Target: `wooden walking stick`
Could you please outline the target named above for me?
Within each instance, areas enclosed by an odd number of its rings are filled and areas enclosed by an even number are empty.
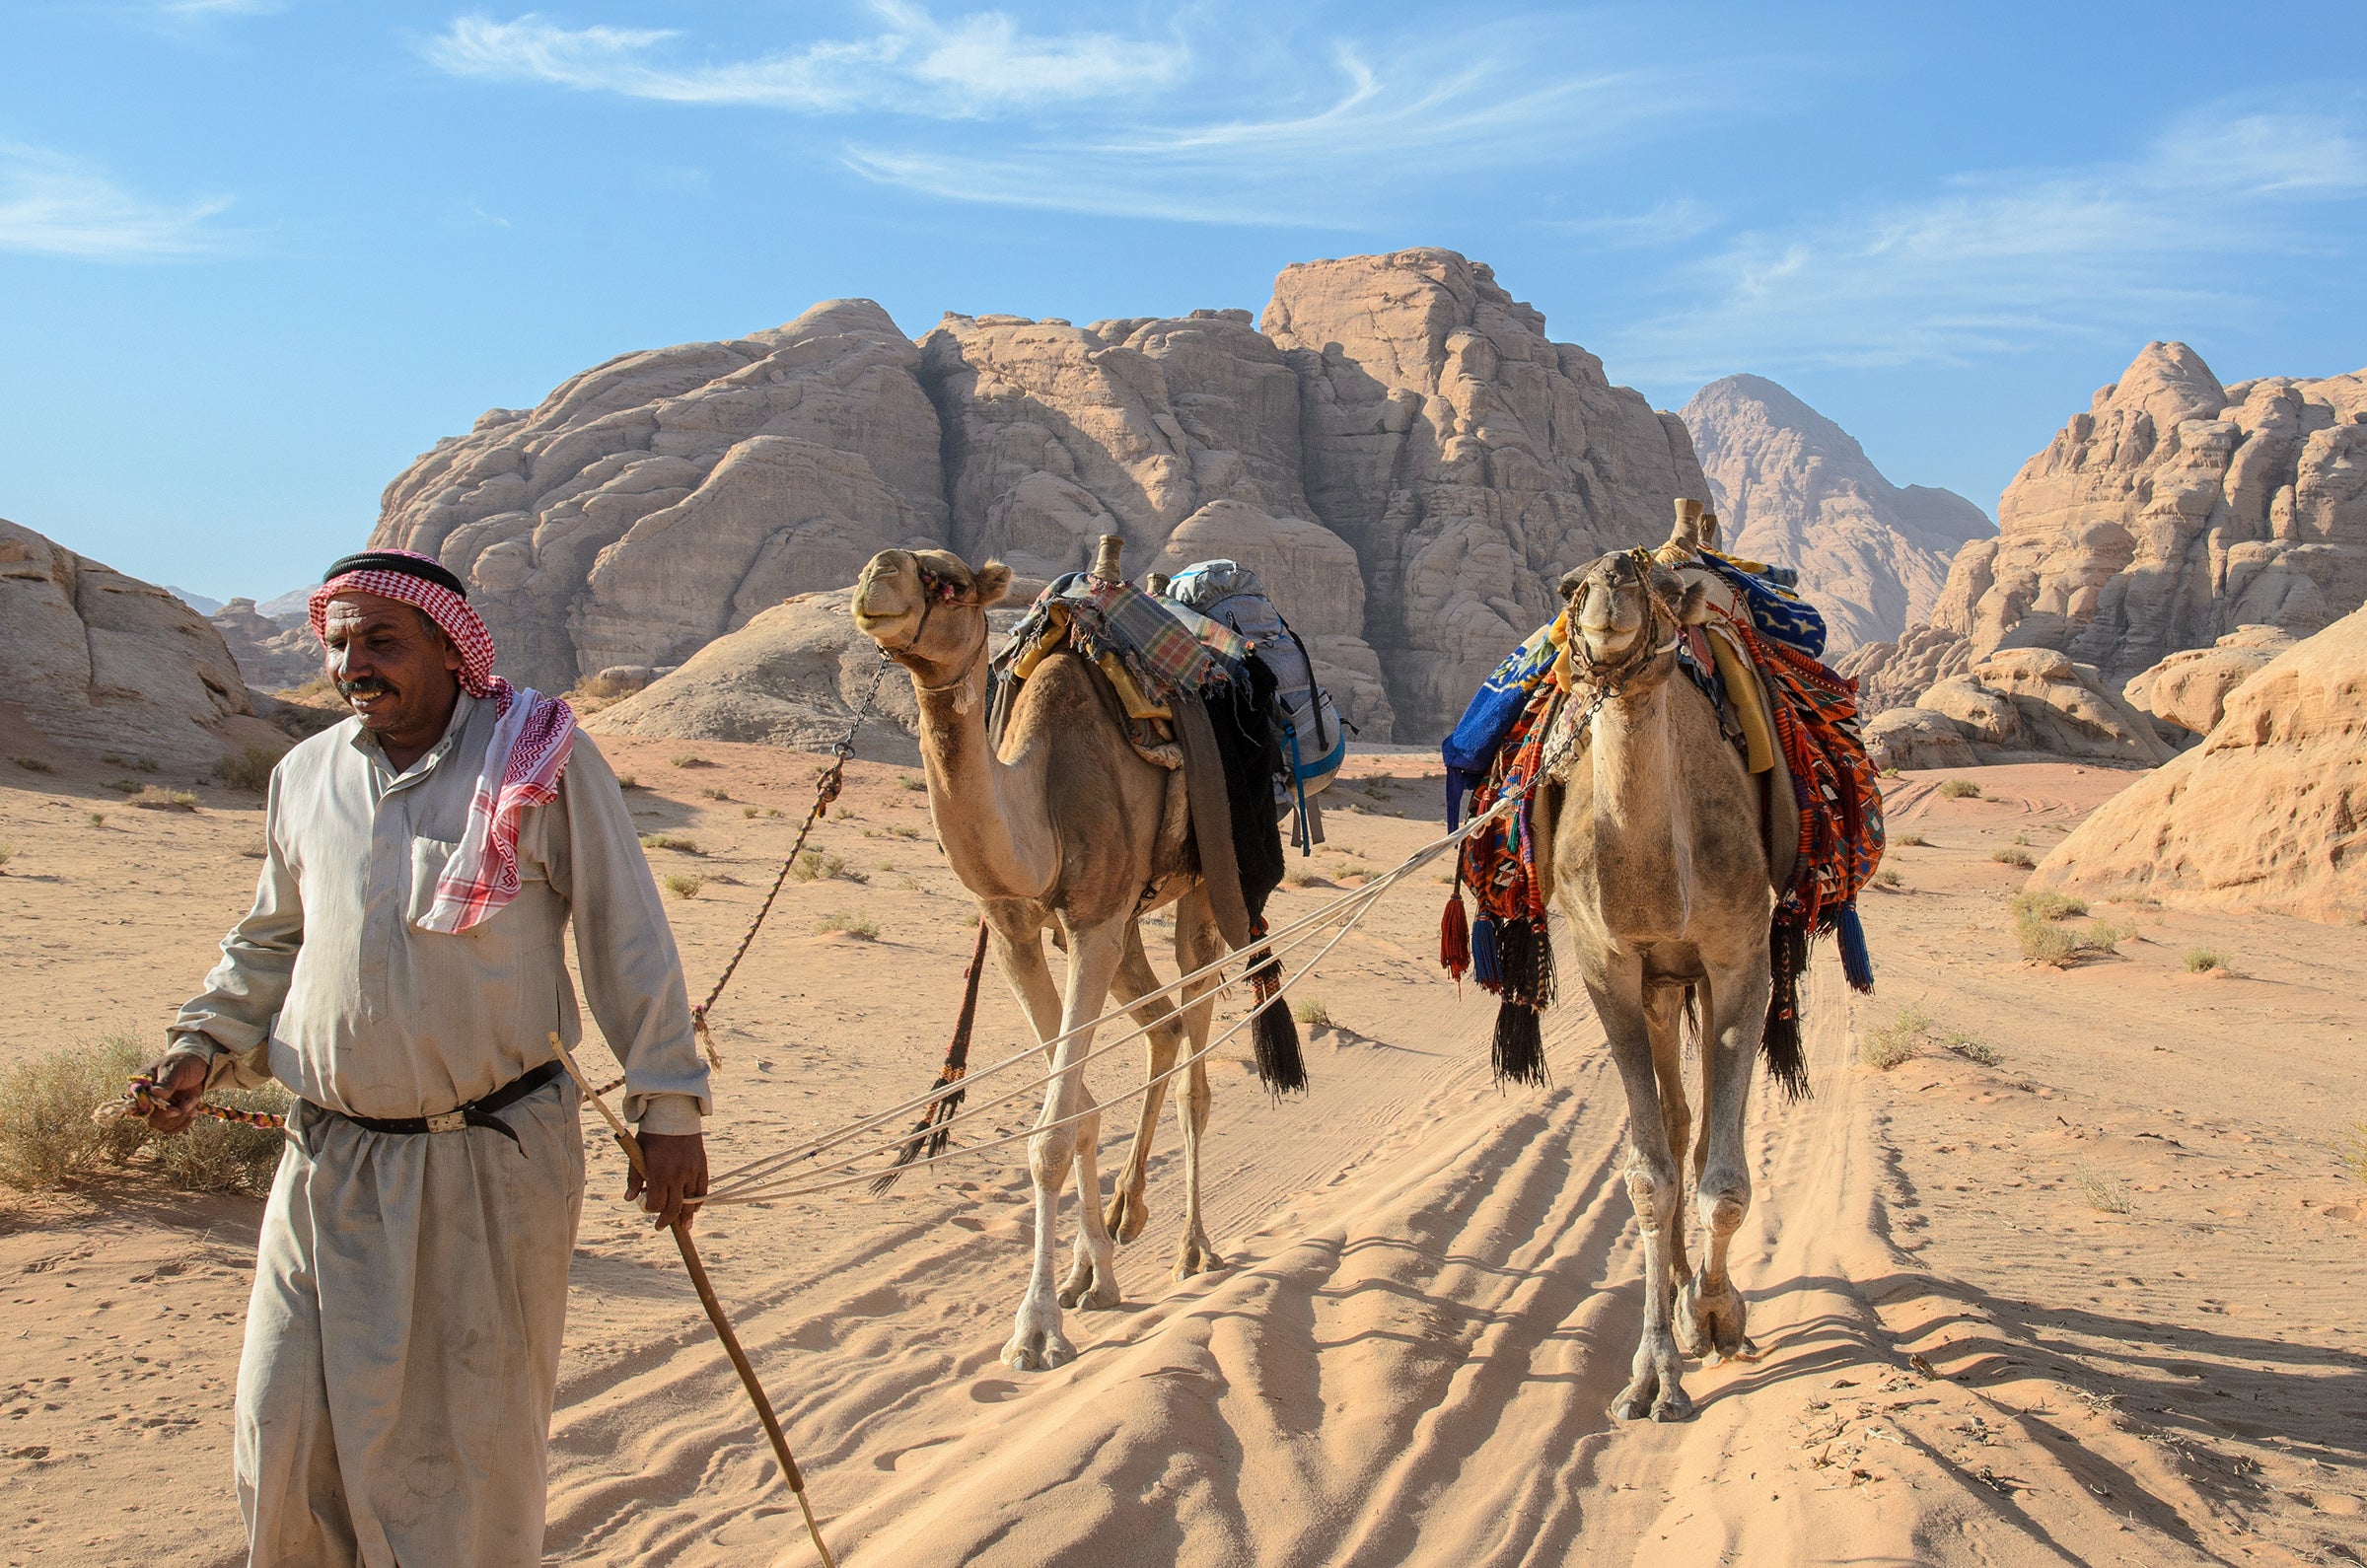
[[[683,1218],[670,1227],[687,1271],[714,1329],[754,1407],[825,1568],[835,1568],[835,1563],[823,1538],[806,1493],[802,1474],[792,1455],[782,1427],[713,1289]],[[647,1181],[647,1173],[638,1141],[607,1104],[554,1032],[549,1038],[560,1059],[583,1093],[599,1110],[635,1172]]]

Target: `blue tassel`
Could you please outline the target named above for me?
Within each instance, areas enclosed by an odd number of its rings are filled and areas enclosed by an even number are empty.
[[[1836,936],[1845,976],[1851,988],[1862,993],[1870,993],[1875,987],[1869,948],[1857,911],[1852,902],[1841,905],[1835,918]]]
[[[1501,989],[1503,978],[1493,919],[1483,915],[1473,923],[1471,933],[1472,974],[1477,983],[1493,992]]]
[[[1459,824],[1463,800],[1470,787],[1470,775],[1450,765],[1446,770],[1446,825],[1449,832],[1453,832]]]

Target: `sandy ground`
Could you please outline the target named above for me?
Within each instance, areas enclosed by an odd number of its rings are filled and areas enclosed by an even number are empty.
[[[1550,1091],[1498,1093],[1484,1068],[1490,1003],[1434,968],[1440,886],[1424,878],[1387,902],[1307,986],[1338,1024],[1311,1041],[1312,1094],[1276,1105],[1237,1060],[1220,1064],[1206,1182],[1224,1272],[1174,1285],[1181,1176],[1173,1120],[1159,1132],[1150,1230],[1120,1254],[1126,1306],[1067,1318],[1081,1357],[1056,1374],[1018,1376],[999,1363],[1033,1227],[1022,1162],[1007,1149],[908,1178],[897,1191],[710,1212],[700,1230],[713,1272],[784,1416],[834,1546],[852,1564],[1841,1563],[2367,1562],[2367,1341],[2358,1322],[2367,1197],[2330,1146],[2367,1111],[2353,977],[2367,964],[2367,931],[2153,908],[2099,908],[2137,935],[2072,970],[2034,969],[2016,954],[2004,903],[2023,874],[1989,857],[2021,834],[2043,850],[2129,776],[2064,765],[1973,769],[1982,798],[1945,799],[1933,775],[1894,783],[1895,891],[1866,898],[1881,992],[1853,998],[1822,953],[1810,990],[1814,1099],[1754,1106],[1757,1204],[1735,1250],[1762,1360],[1692,1372],[1693,1422],[1617,1427],[1605,1415],[1637,1334],[1638,1251],[1617,1162],[1624,1104],[1582,1001],[1550,1019]],[[66,1198],[0,1200],[0,1563],[235,1562],[227,1423],[257,1206],[151,1193],[130,1177]],[[908,1097],[931,1081],[958,999],[971,919],[902,768],[864,763],[817,841],[844,874],[792,884],[720,1008],[719,1169]],[[813,1554],[672,1251],[617,1202],[618,1161],[601,1146],[580,1248],[552,1457],[550,1557],[564,1563],[806,1564]],[[247,898],[261,831],[256,798],[204,789],[198,814],[125,811],[103,769],[29,773],[0,759],[2,1054],[161,1028]],[[801,817],[816,761],[749,748],[608,739],[647,830],[691,837],[700,851],[652,850],[658,872],[704,879],[674,910],[695,992],[736,945]],[[1436,764],[1413,753],[1357,757],[1334,798],[1317,883],[1277,895],[1286,920],[1436,833]],[[1886,1073],[1858,1063],[1859,1041],[1912,1003],[1933,1021],[1925,1052]],[[1018,1011],[989,980],[977,1059],[1017,1046]],[[1104,1182],[1132,1135],[1130,1105],[1105,1120]],[[1139,1078],[1132,1046],[1096,1067],[1104,1095]],[[2189,975],[2183,954],[2208,944],[2235,972]],[[876,939],[822,931],[833,914],[877,924]]]

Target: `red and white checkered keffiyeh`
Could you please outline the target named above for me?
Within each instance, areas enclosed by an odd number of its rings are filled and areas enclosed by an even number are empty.
[[[317,636],[323,636],[327,604],[340,591],[366,592],[419,607],[446,633],[462,656],[461,686],[471,695],[496,702],[495,732],[479,764],[466,828],[437,881],[430,908],[414,923],[422,930],[448,934],[467,930],[506,908],[520,890],[517,849],[523,812],[553,800],[576,734],[575,716],[567,704],[528,688],[520,690],[493,674],[495,645],[487,627],[464,597],[424,578],[399,571],[359,570],[330,579],[310,596],[310,622]]]

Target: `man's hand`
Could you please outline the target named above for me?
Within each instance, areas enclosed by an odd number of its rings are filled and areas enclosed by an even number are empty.
[[[695,1211],[684,1204],[707,1195],[708,1172],[702,1134],[675,1135],[642,1133],[638,1137],[648,1179],[637,1170],[628,1175],[625,1196],[628,1201],[639,1198],[645,1211],[655,1216],[653,1224],[662,1230],[681,1219],[686,1227]]]
[[[209,1073],[208,1065],[199,1057],[186,1053],[171,1054],[150,1067],[149,1075],[155,1082],[154,1098],[160,1106],[147,1117],[149,1127],[157,1134],[174,1134],[185,1129],[194,1118]],[[703,1191],[704,1173],[702,1160],[700,1177]]]

